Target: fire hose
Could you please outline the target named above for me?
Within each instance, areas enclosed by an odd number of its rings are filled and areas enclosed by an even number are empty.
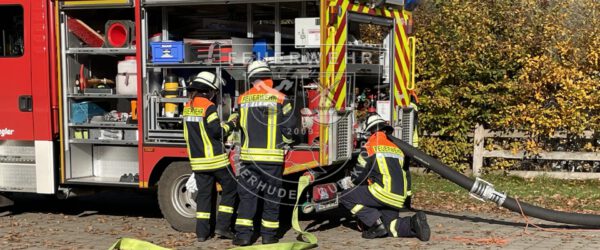
[[[301,176],[298,182],[297,195],[296,202],[293,210],[292,219],[292,227],[296,232],[300,234],[302,241],[291,242],[287,242],[265,245],[256,245],[241,247],[234,248],[231,250],[296,250],[300,250],[316,248],[318,243],[317,237],[313,234],[309,232],[304,231],[300,226],[298,217],[299,215],[299,202],[301,199],[301,195],[305,188],[309,186],[312,180],[314,180],[314,176],[305,175]]]
[[[404,154],[417,162],[421,165],[435,172],[444,178],[451,181],[469,191],[471,195],[481,200],[492,201],[498,205],[518,213],[523,212],[525,215],[549,221],[585,226],[596,227],[600,227],[600,216],[596,215],[564,212],[547,209],[532,205],[507,196],[506,194],[495,190],[493,185],[485,181],[478,178],[474,180],[460,173],[445,165],[436,159],[413,147],[407,143],[396,138],[392,138],[393,142],[404,152]]]
[[[300,207],[299,202],[301,199],[301,195],[305,188],[309,186],[314,179],[314,176],[305,175],[300,177],[298,182],[296,203],[295,204],[292,217],[292,227],[296,232],[300,234],[302,241],[287,242],[265,245],[255,245],[233,248],[239,250],[270,250],[268,249],[277,250],[300,250],[316,248],[318,245],[318,240],[315,235],[302,229],[299,223],[299,218],[298,220],[299,213],[298,208]],[[109,250],[171,250],[145,241],[128,238],[122,238],[109,248]]]

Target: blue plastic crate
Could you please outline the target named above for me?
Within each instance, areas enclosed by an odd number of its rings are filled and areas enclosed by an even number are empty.
[[[270,57],[274,55],[274,54],[273,50],[269,48],[267,41],[264,39],[257,39],[253,46],[253,52],[256,57],[258,60],[262,60],[266,57]]]
[[[97,104],[89,101],[82,102],[75,102],[71,103],[70,123],[85,123],[94,116],[103,115],[107,112]]]
[[[152,51],[152,57],[151,61],[154,63],[179,63],[184,61],[184,46],[183,42],[179,41],[163,41],[159,42],[152,42],[150,43]]]

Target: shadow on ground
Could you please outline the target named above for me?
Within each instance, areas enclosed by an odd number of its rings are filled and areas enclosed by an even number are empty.
[[[42,213],[61,214],[78,216],[101,215],[110,215],[135,217],[158,218],[162,217],[154,192],[145,192],[126,190],[111,190],[109,191],[104,191],[91,195],[61,200],[53,196],[38,195],[32,194],[14,194],[9,197],[14,201],[14,206],[8,207],[0,208],[0,213],[15,215],[26,213]]]
[[[431,215],[448,218],[464,221],[468,221],[476,223],[486,223],[496,225],[508,226],[518,228],[522,228],[526,226],[525,220],[522,218],[523,222],[515,222],[497,219],[487,218],[483,218],[478,215],[471,216],[462,214],[463,215],[452,214],[444,212],[440,212],[423,210],[425,212],[429,215]],[[557,224],[547,224],[547,222],[540,223],[536,223],[536,225],[542,228],[565,229],[590,229],[589,227],[577,226],[573,225]],[[534,219],[532,216],[530,219]],[[513,217],[511,218],[517,218]]]

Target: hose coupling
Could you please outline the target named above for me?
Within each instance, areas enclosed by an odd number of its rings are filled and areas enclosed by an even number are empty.
[[[506,193],[502,193],[495,190],[493,184],[490,183],[477,177],[470,191],[470,196],[481,201],[491,201],[495,203],[499,206],[503,206],[502,205],[506,199]]]

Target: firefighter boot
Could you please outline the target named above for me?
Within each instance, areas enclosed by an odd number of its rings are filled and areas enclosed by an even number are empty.
[[[242,246],[246,246],[251,245],[251,240],[249,239],[245,239],[238,236],[236,236],[232,242],[233,245]]]
[[[280,240],[276,237],[262,237],[262,244],[264,245],[278,243],[279,241]]]
[[[387,231],[381,220],[377,220],[377,222],[367,230],[362,232],[362,237],[366,239],[372,239],[384,237],[387,235]]]
[[[420,211],[411,217],[411,229],[415,234],[418,239],[422,241],[429,241],[430,237],[430,230],[429,226],[427,222],[426,215],[424,212]]]
[[[235,234],[230,230],[219,229],[215,229],[215,234],[219,236],[220,238],[229,239],[233,239],[235,238]]]

